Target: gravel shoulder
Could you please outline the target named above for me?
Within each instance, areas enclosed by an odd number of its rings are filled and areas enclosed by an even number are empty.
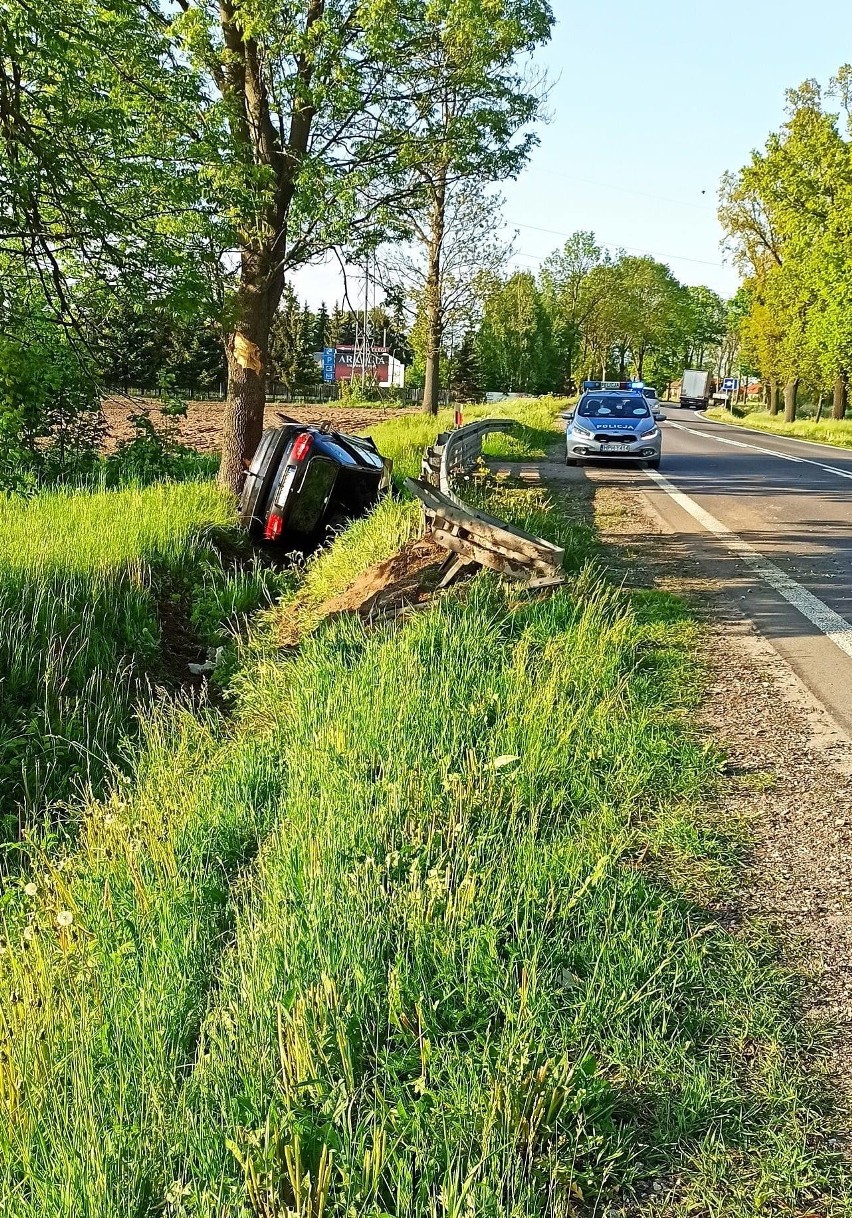
[[[755,921],[767,927],[782,945],[783,963],[800,975],[800,1015],[820,1033],[831,1030],[826,1068],[847,1108],[852,1098],[852,742],[779,654],[741,613],[675,535],[667,531],[644,495],[621,485],[608,485],[607,470],[576,471],[553,459],[543,462],[491,467],[529,481],[543,480],[563,493],[569,486],[590,500],[606,561],[630,587],[657,587],[686,599],[703,626],[701,656],[707,683],[697,723],[700,733],[717,744],[727,759],[717,807],[724,822],[746,823],[750,844],[737,892],[717,912],[726,919]],[[846,1143],[852,1146],[852,1122],[847,1118]]]
[[[601,535],[624,565],[628,582],[661,587],[687,599],[703,624],[702,662],[708,679],[697,726],[718,745],[727,758],[720,811],[724,818],[747,822],[751,843],[740,888],[727,913],[763,921],[781,938],[787,963],[802,975],[801,1016],[833,1028],[831,1071],[847,1096],[852,1097],[852,742],[769,642],[730,603],[729,599],[673,535],[665,531],[641,494],[597,484],[594,497],[595,513]]]

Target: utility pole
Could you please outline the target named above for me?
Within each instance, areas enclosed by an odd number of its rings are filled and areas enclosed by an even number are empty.
[[[369,324],[369,294],[370,272],[370,256],[368,251],[365,260],[364,303],[363,322],[363,339],[364,345],[362,371],[362,387],[366,392],[368,354],[370,347]]]

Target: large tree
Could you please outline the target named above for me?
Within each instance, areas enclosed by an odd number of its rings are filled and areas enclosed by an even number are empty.
[[[436,277],[435,265],[430,255],[432,236],[429,211],[411,216],[415,239],[411,244],[386,251],[383,262],[388,298],[404,305],[412,324],[411,338],[418,367],[428,390],[430,373],[440,368],[434,357],[435,321],[442,344],[448,338],[452,350],[479,324],[486,287],[502,271],[510,252],[510,243],[502,239],[502,198],[475,181],[464,181],[448,185],[443,215],[440,258]],[[424,397],[424,403],[430,410],[437,409],[437,401]]]
[[[418,187],[410,214],[411,225],[422,246],[425,270],[421,327],[425,338],[424,409],[437,412],[440,386],[440,358],[447,307],[444,292],[449,279],[443,268],[452,234],[451,210],[458,209],[457,183],[487,183],[515,176],[524,164],[536,139],[528,127],[539,112],[542,96],[541,82],[531,78],[518,59],[549,38],[554,16],[547,0],[494,0],[484,8],[478,0],[437,4],[412,0],[408,9],[409,40],[414,50],[403,73],[414,101],[414,116],[402,154]]]
[[[557,359],[553,343],[550,319],[533,276],[529,271],[513,273],[506,281],[496,280],[485,298],[482,324],[478,336],[479,360],[486,388],[510,392],[541,393],[553,389],[556,376]]]
[[[747,276],[752,315],[743,325],[752,350],[762,359],[761,373],[769,383],[771,410],[777,401],[776,377],[784,378],[785,418],[795,419],[798,389],[802,380],[819,390],[834,383],[836,412],[845,410],[846,380],[852,357],[852,324],[847,306],[852,296],[852,144],[841,133],[838,116],[824,110],[822,94],[815,80],[787,93],[787,120],[737,175],[727,175],[722,184],[720,214],[733,254]],[[846,105],[849,93],[850,71],[843,68],[834,84]]]
[[[520,163],[529,139],[511,140],[535,109],[519,85],[515,56],[545,35],[552,18],[543,0],[492,6],[487,21],[477,0],[450,0],[439,7],[406,0],[375,6],[355,0],[223,0],[215,7],[203,0],[113,0],[107,9],[90,0],[8,0],[0,27],[0,241],[20,255],[50,291],[63,323],[85,334],[73,295],[85,270],[119,290],[131,269],[153,280],[160,294],[186,275],[175,294],[183,303],[206,293],[221,325],[229,375],[220,479],[235,490],[262,429],[271,328],[287,273],[336,247],[355,253],[401,223],[407,209],[424,207],[430,181],[441,183],[487,166],[498,177]]]
[[[543,263],[540,278],[543,300],[550,316],[554,339],[563,364],[561,388],[568,388],[574,382],[585,324],[598,303],[597,287],[601,287],[601,279],[590,276],[592,271],[610,261],[608,256],[597,242],[593,232],[577,231],[569,238],[561,249],[553,252]]]
[[[162,21],[142,5],[123,0],[102,7],[91,0],[4,0],[0,26],[0,249],[11,259],[23,279],[37,287],[81,359],[96,368],[91,348],[103,345],[104,311],[126,310],[142,300],[181,302],[190,309],[209,291],[205,269],[210,249],[219,236],[205,196],[199,197],[198,167],[215,146],[215,120],[205,125],[202,114],[205,103],[200,80],[183,58],[171,56]]]

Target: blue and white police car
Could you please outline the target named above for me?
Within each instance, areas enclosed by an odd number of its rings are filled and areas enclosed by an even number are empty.
[[[659,424],[665,417],[646,396],[642,382],[586,381],[575,409],[562,415],[566,420],[566,464],[576,465],[595,459],[641,461],[651,468],[659,469],[661,457],[662,436]]]

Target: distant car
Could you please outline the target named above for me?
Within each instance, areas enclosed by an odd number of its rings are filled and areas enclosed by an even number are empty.
[[[659,400],[656,388],[649,386],[643,386],[642,389],[643,394],[653,409],[659,409]]]
[[[306,550],[318,545],[328,533],[348,520],[366,513],[391,486],[391,462],[379,453],[371,438],[352,436],[318,427],[290,424],[265,430],[246,476],[240,503],[240,522],[258,539]]]
[[[587,390],[582,394],[574,411],[566,413],[566,465],[576,465],[592,459],[619,459],[641,461],[654,470],[660,467],[662,436],[658,423],[665,420],[665,415],[654,407],[641,388]]]

